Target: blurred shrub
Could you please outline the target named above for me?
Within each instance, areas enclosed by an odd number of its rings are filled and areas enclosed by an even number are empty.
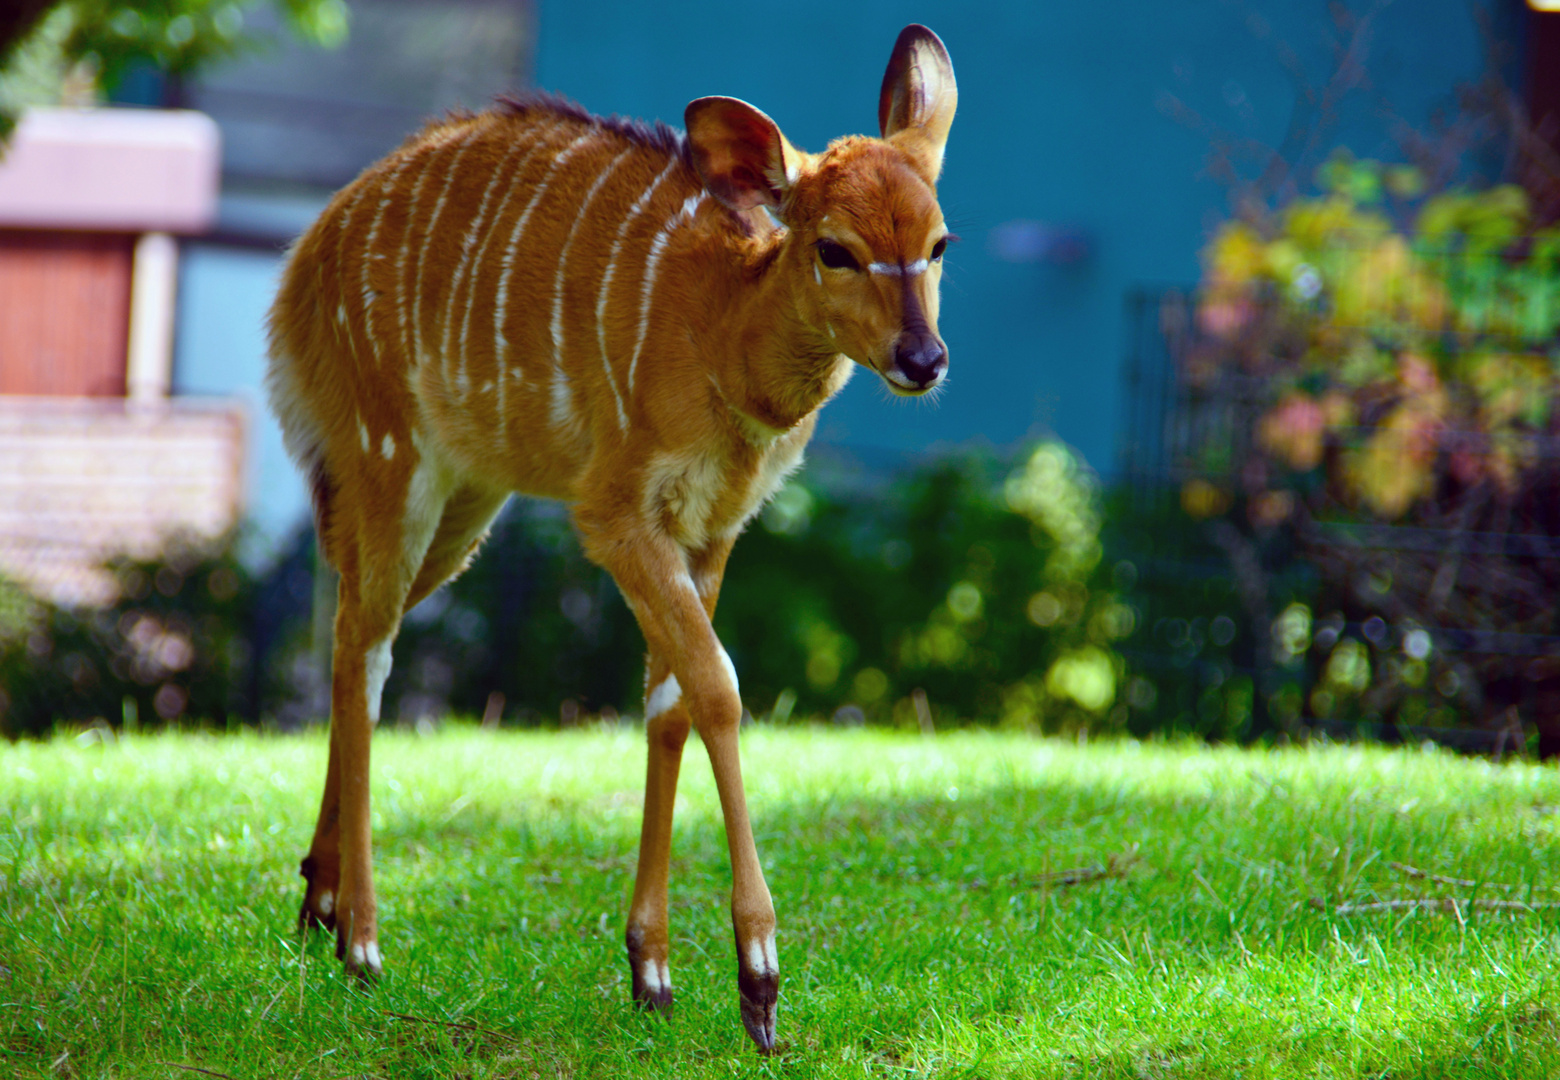
[[[12,737],[47,732],[57,723],[105,722],[111,725],[192,721],[221,725],[252,715],[250,615],[257,583],[226,544],[213,547],[180,544],[157,562],[121,560],[111,565],[121,591],[116,602],[96,610],[71,611],[31,598],[9,582],[0,581],[0,732]]]
[[[1321,192],[1267,212],[1252,208],[1219,229],[1204,254],[1205,278],[1179,361],[1198,433],[1183,446],[1181,508],[1223,540],[1236,579],[1249,567],[1240,606],[1254,626],[1253,650],[1284,692],[1281,721],[1364,720],[1431,729],[1470,722],[1513,731],[1536,723],[1544,753],[1560,752],[1560,624],[1557,619],[1560,561],[1551,549],[1560,532],[1560,373],[1555,343],[1560,324],[1560,229],[1535,221],[1525,190],[1512,185],[1428,193],[1416,170],[1339,156],[1320,171]],[[1298,553],[1317,575],[1313,598],[1283,597],[1260,579]]]
[[[939,723],[991,722],[1047,730],[1120,725],[1123,668],[1114,643],[1132,633],[1137,619],[1102,562],[1099,482],[1067,447],[1044,442],[1011,470],[990,454],[955,455],[916,469],[892,484],[845,498],[824,486],[794,482],[781,492],[735,549],[717,613],[716,626],[737,664],[749,705],[787,715],[793,709],[914,727],[919,723],[917,691]]]
[[[807,716],[907,726],[992,723],[1052,731],[1122,727],[1128,719],[1126,671],[1116,645],[1134,633],[1140,619],[1127,599],[1132,569],[1105,565],[1099,481],[1065,445],[1043,442],[1014,466],[986,453],[944,457],[886,481],[788,484],[736,546],[717,612],[716,626],[740,671],[745,700],[754,712],[780,721]],[[0,589],[0,730],[12,735],[46,730],[57,722],[269,720],[287,728],[328,714],[328,610],[310,620],[311,598],[332,595],[330,582],[314,583],[312,544],[302,543],[261,580],[251,575],[227,550],[174,549],[161,564],[117,563],[121,599],[99,611],[70,612]],[[470,570],[406,615],[384,697],[385,720],[411,722],[455,712],[523,723],[568,724],[585,715],[639,710],[643,641],[611,579],[584,559],[563,507],[518,499],[505,511]]]
[[[6,25],[22,35],[18,40],[0,40],[0,144],[8,137],[22,108],[40,105],[88,105],[122,88],[127,81],[150,72],[177,81],[227,59],[273,45],[276,35],[254,29],[248,19],[260,0],[64,0],[58,3],[27,0]],[[265,6],[274,10],[280,21],[295,38],[310,44],[331,49],[346,40],[349,18],[346,0],[266,0]]]
[[[582,714],[637,708],[641,691],[643,639],[610,577],[585,559],[563,506],[555,503],[516,499],[507,506],[469,570],[408,613],[394,648],[394,667],[385,691],[384,717],[389,720],[417,721],[450,711],[479,716],[491,712],[527,723],[571,723]]]
[[[1268,403],[1257,425],[1257,444],[1277,470],[1283,490],[1273,499],[1253,491],[1264,513],[1281,520],[1292,506],[1286,476],[1313,474],[1346,506],[1383,521],[1398,521],[1451,486],[1467,488],[1486,481],[1509,499],[1539,461],[1560,385],[1551,349],[1560,320],[1560,227],[1533,228],[1526,192],[1511,184],[1480,191],[1453,190],[1418,199],[1423,185],[1415,169],[1337,157],[1321,171],[1324,193],[1222,225],[1204,253],[1205,277],[1197,319],[1210,344],[1192,357],[1188,377],[1205,382],[1232,368],[1264,379]]]

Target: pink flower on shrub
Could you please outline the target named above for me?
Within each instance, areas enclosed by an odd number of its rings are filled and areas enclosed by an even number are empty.
[[[1288,394],[1259,422],[1257,435],[1261,446],[1297,471],[1308,471],[1317,467],[1322,460],[1327,416],[1320,402],[1308,395],[1293,391]]]

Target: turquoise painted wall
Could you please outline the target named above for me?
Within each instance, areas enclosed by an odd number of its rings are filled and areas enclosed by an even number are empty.
[[[1124,294],[1135,285],[1191,282],[1197,271],[1196,252],[1226,204],[1224,189],[1204,175],[1209,139],[1161,112],[1162,95],[1174,94],[1231,131],[1277,144],[1290,121],[1297,90],[1277,58],[1277,43],[1287,44],[1318,80],[1328,71],[1330,18],[1321,2],[1039,3],[793,0],[781,5],[699,1],[653,4],[636,0],[540,2],[536,85],[568,94],[591,109],[680,122],[686,101],[709,93],[743,97],[767,111],[795,143],[815,151],[839,134],[876,130],[876,96],[889,49],[903,24],[923,21],[943,37],[956,67],[961,97],[940,194],[945,212],[964,241],[947,259],[942,327],[952,359],[948,391],[936,406],[893,400],[863,372],[826,412],[819,436],[831,441],[904,450],[981,438],[1003,446],[1050,430],[1077,446],[1097,468],[1111,468],[1118,435]],[[1466,0],[1400,0],[1381,11],[1368,49],[1374,89],[1352,97],[1337,136],[1361,156],[1397,156],[1378,97],[1415,125],[1451,102],[1453,85],[1482,71],[1483,44]],[[1069,266],[1004,262],[987,248],[993,228],[1017,218],[1082,229],[1093,238],[1092,256]]]

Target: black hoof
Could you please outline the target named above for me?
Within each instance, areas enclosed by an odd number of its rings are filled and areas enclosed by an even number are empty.
[[[329,930],[337,929],[333,903],[329,910],[322,911],[315,887],[316,868],[314,859],[310,856],[301,861],[299,874],[306,879],[305,896],[300,909],[297,922],[298,930],[305,933],[314,928]]]
[[[756,1045],[761,1054],[772,1054],[775,1048],[776,1017],[779,973],[756,974],[739,967],[738,976],[741,1018],[745,1029]]]

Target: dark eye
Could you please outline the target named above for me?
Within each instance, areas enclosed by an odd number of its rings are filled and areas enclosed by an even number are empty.
[[[931,252],[931,261],[939,261],[943,256],[947,246],[947,238],[943,237],[936,242]]]
[[[821,239],[817,242],[816,247],[819,259],[825,267],[832,269],[841,269],[860,270],[859,265],[848,249],[833,240]]]

